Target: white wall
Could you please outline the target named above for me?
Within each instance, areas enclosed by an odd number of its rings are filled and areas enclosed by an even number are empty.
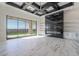
[[[69,39],[78,39],[79,41],[79,3],[76,3],[75,1],[74,6],[72,9],[66,10],[64,12],[64,38]]]
[[[7,5],[3,3],[0,3],[0,42],[3,41],[7,40],[6,39],[6,15],[13,16],[26,19],[31,20],[38,20],[39,19],[38,16],[37,16],[25,11],[23,11],[14,7]]]

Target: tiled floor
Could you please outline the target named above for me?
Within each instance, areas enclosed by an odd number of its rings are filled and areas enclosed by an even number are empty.
[[[50,37],[29,37],[27,38],[20,38],[12,40],[7,40],[6,42],[0,43],[0,55],[7,56],[70,56],[68,55],[72,56],[76,56],[79,55],[79,42],[77,39],[76,41],[72,40],[63,39]]]

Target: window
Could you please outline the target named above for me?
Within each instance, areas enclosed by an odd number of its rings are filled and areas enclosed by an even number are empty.
[[[9,17],[8,15],[7,20],[7,39],[15,38],[24,36],[28,36],[37,35],[37,29],[36,25],[37,25],[36,21],[28,20],[26,20],[14,17]]]
[[[32,21],[32,34],[35,34],[33,35],[37,34],[37,25],[36,21]]]
[[[12,38],[17,37],[17,32],[18,34],[17,29],[17,20],[13,19],[8,19],[7,22],[7,34],[8,38]]]
[[[26,32],[29,36],[29,21],[26,21]]]
[[[18,36],[25,36],[26,32],[26,25],[25,21],[19,20],[18,23]]]

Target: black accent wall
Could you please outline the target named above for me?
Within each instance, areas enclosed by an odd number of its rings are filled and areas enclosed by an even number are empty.
[[[63,21],[63,13],[65,12],[62,11],[60,12],[59,12],[49,15],[45,16],[45,30],[46,36],[51,37],[63,38],[63,24],[64,26]]]

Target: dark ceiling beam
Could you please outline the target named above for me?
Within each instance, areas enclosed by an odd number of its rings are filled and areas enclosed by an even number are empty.
[[[36,13],[35,15],[41,16],[45,14],[40,14]]]
[[[47,13],[50,13],[55,11],[57,10],[50,10],[52,11],[47,11]]]
[[[22,9],[26,9],[27,7],[32,5],[33,2],[27,3],[24,2],[21,7]]]
[[[60,7],[58,4],[59,3],[55,3],[55,5],[59,11]]]
[[[56,10],[59,10],[60,8],[58,4],[57,3],[59,2],[51,2],[51,6]]]
[[[74,3],[72,2],[69,3],[60,7],[61,9],[74,5]]]
[[[12,2],[6,2],[6,4],[13,6],[17,8],[20,8],[20,6]]]
[[[27,9],[24,10],[27,11],[31,13],[34,13],[36,11],[31,11]]]
[[[42,8],[46,8],[45,9],[51,6],[55,9],[58,9],[60,7],[56,4],[59,2],[48,2],[42,6]]]
[[[26,4],[24,2],[20,8],[23,9],[23,8]]]
[[[33,1],[32,5],[39,9],[40,9],[40,6],[38,5],[34,2]]]
[[[40,8],[44,9],[48,8],[51,4],[49,3],[51,2],[48,2],[45,4]]]

